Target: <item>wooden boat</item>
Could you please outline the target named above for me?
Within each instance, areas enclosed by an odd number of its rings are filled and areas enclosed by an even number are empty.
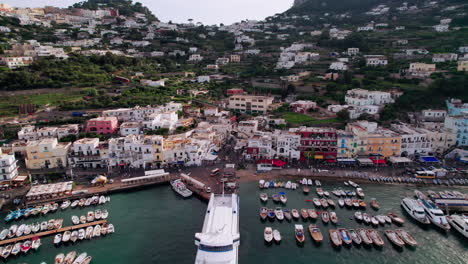
[[[359,205],[361,208],[365,208],[366,207],[366,203],[362,200],[358,200],[359,204]]]
[[[377,231],[373,229],[368,229],[370,230],[367,230],[369,235],[371,238],[374,244],[378,246],[383,246],[384,244],[384,242]]]
[[[344,200],[346,207],[352,207],[352,200],[348,198],[347,198]]]
[[[347,229],[341,228],[337,230],[340,234],[341,238],[344,243],[348,245],[352,243],[352,240],[350,235]]]
[[[268,195],[265,193],[261,193],[260,196],[260,200],[263,202],[267,202],[268,198]]]
[[[349,229],[348,231],[349,231],[350,236],[352,240],[356,245],[360,245],[362,243],[362,239],[358,233],[353,229]]]
[[[114,225],[112,224],[108,224],[108,228],[107,233],[110,234],[114,233],[115,232]]]
[[[403,247],[405,244],[405,243],[398,235],[395,231],[391,230],[384,230],[385,234],[390,241],[395,245],[399,247]]]
[[[356,220],[360,222],[361,221],[363,220],[363,217],[361,212],[360,211],[356,211],[358,212],[355,212],[354,216]]]
[[[340,207],[344,207],[345,203],[343,199],[339,199],[338,202],[338,204]]]
[[[322,188],[316,188],[316,192],[318,195],[318,196],[322,197],[324,195],[323,192]]]
[[[304,185],[303,188],[303,192],[304,194],[308,194],[310,192],[310,188],[309,187]]]
[[[370,202],[371,207],[376,210],[378,210],[380,208],[379,204],[375,198],[372,198]]]
[[[87,253],[85,252],[83,253],[81,253],[75,260],[72,264],[81,264],[87,257]]]
[[[295,225],[295,237],[297,241],[297,242],[302,243],[306,240],[305,239],[304,230],[302,225],[298,224],[299,225]]]
[[[313,198],[313,202],[315,206],[320,207],[321,205],[321,203],[319,199],[317,198]]]
[[[412,246],[417,246],[418,243],[417,242],[407,231],[400,229],[395,230],[395,231],[398,235],[407,245]]]
[[[265,242],[269,243],[272,242],[273,238],[273,233],[271,232],[273,232],[271,227],[265,227],[264,232],[264,238]]]
[[[278,243],[281,242],[281,233],[276,229],[274,230],[273,231],[273,239],[276,240],[274,241]]]
[[[296,209],[292,209],[291,212],[293,218],[295,219],[299,219],[300,216],[298,210]]]
[[[308,211],[307,211],[310,218],[313,219],[317,219],[318,215],[316,211],[314,210],[316,209],[308,209]]]
[[[283,211],[284,218],[289,221],[292,219],[292,216],[290,211],[288,210],[290,209],[284,208]]]
[[[329,215],[327,211],[322,211],[321,214],[321,218],[324,223],[328,223],[329,221]]]
[[[91,256],[87,256],[80,264],[89,264],[91,262],[92,258]]]
[[[14,245],[9,244],[11,245],[6,245],[8,246],[4,247],[1,253],[3,258],[6,258],[4,259],[8,258],[8,257],[11,253],[13,246]]]
[[[64,260],[64,264],[72,264],[72,262],[73,262],[75,258],[77,253],[75,252],[77,251],[72,251],[70,252],[66,255]]]
[[[327,203],[326,199],[322,199],[324,198],[320,199],[321,206],[324,208],[327,208],[328,207],[328,203]]]
[[[311,236],[312,238],[315,242],[319,243],[323,240],[323,236],[320,230],[317,226],[318,225],[314,225],[310,224],[308,228]]]
[[[333,211],[332,210],[329,214],[331,222],[334,224],[337,224],[338,220],[337,214]]]
[[[302,208],[301,211],[301,215],[303,219],[307,219],[309,216],[308,211],[307,213],[307,209]]]
[[[263,221],[264,220],[267,218],[268,209],[265,207],[261,207],[260,210],[260,217]]]
[[[336,205],[335,204],[333,200],[332,199],[328,199],[326,200],[329,206],[335,208]]]
[[[369,245],[373,243],[372,239],[369,235],[367,231],[368,230],[362,229],[357,229],[357,232],[361,238],[363,243],[367,245]]]
[[[377,226],[379,225],[379,222],[377,218],[375,217],[371,217],[371,221],[372,225]]]
[[[59,254],[55,257],[54,262],[56,264],[62,264],[64,263],[65,255],[62,253]]]
[[[405,221],[404,220],[404,219],[393,213],[388,213],[387,216],[391,218],[392,222],[400,225],[403,225]]]
[[[330,239],[334,246],[339,247],[343,244],[340,233],[336,230],[334,229],[330,229],[329,232]]]

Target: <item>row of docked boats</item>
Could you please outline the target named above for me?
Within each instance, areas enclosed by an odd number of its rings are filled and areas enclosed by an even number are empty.
[[[25,253],[29,253],[27,252],[31,249],[36,250],[41,246],[41,241],[39,237],[34,237],[33,239],[15,243],[16,244],[11,244],[4,246],[0,246],[0,252],[1,256],[5,259],[12,255],[15,256],[19,254],[20,252]]]
[[[297,189],[298,186],[297,183],[296,183],[289,181],[267,181],[262,179],[260,180],[259,181],[259,187],[260,189],[277,188],[284,188],[293,190]]]
[[[41,223],[37,222],[32,224],[12,225],[7,229],[3,229],[0,233],[0,240],[11,239],[11,238],[20,237],[40,232],[52,230],[61,228],[63,223],[63,219],[49,219],[51,220],[41,222]]]
[[[285,193],[284,192],[280,192],[280,193],[271,195],[271,200],[272,198],[273,202],[277,203],[282,202],[280,203],[286,204],[287,202],[287,197]],[[261,193],[260,196],[260,200],[263,202],[267,202],[269,198],[267,194],[265,193]]]
[[[305,185],[312,186],[315,182],[315,186],[319,187],[321,186],[321,182],[319,180],[315,180],[315,181],[311,179],[303,178],[304,179],[300,180],[300,184]]]
[[[468,195],[466,195],[457,191],[441,191],[437,192],[437,193],[431,190],[428,190],[427,193],[429,198],[433,200],[436,199],[460,199],[465,200],[463,199],[468,199]]]
[[[75,215],[71,217],[72,223],[75,225],[88,223],[86,222],[92,222],[98,220],[102,220],[107,219],[108,215],[109,215],[107,210],[106,209],[102,210],[98,210],[100,209],[94,211],[90,211],[85,215],[83,215],[79,217]]]
[[[94,197],[78,199],[72,202],[68,200],[65,201],[60,204],[56,203],[48,203],[41,205],[24,209],[19,209],[11,212],[3,219],[7,222],[14,220],[18,220],[22,218],[27,218],[33,216],[44,215],[55,212],[60,208],[60,209],[64,210],[70,207],[72,208],[79,207],[85,207],[93,205],[103,204],[110,201],[110,197],[102,196],[92,196]]]
[[[441,185],[452,186],[455,185],[468,185],[468,179],[461,178],[443,179],[425,179],[409,177],[397,177],[377,176],[370,176],[372,177],[367,177],[368,180],[372,182],[383,183],[393,183],[408,184]]]
[[[371,214],[363,213],[359,211],[354,213],[354,218],[360,223],[371,224],[376,227],[380,225],[391,224],[393,223],[399,225],[403,225],[405,221],[403,221],[405,220],[394,213],[389,213],[385,215],[381,215],[383,214],[372,216]]]
[[[75,251],[71,251],[65,255],[64,253],[60,253],[55,257],[54,262],[56,264],[88,264],[91,262],[92,258],[91,256],[88,256],[86,252],[82,253],[77,256],[77,252]]]
[[[290,210],[286,208],[276,207],[278,208],[273,209],[265,207],[261,207],[259,214],[261,219],[264,220],[268,219],[272,221],[276,219],[280,221],[286,220],[288,221],[293,220],[297,220],[301,218],[304,220],[310,219],[315,220],[320,217],[325,224],[331,222],[335,224],[338,222],[338,218],[336,212],[332,211],[328,212],[329,211],[323,211],[319,212],[314,209],[307,209],[303,208],[299,210],[295,209]]]
[[[338,229],[330,229],[329,234],[331,242],[334,246],[339,247],[343,245],[353,245],[351,244],[360,245],[374,245],[380,247],[382,247],[385,243],[377,230],[371,229],[350,229],[340,228]],[[417,246],[417,241],[406,231],[402,229],[396,230],[387,230],[383,231],[386,237],[388,238],[390,242],[399,247],[406,245],[413,247]]]
[[[115,230],[113,224],[105,223],[101,225],[89,226],[85,229],[83,228],[76,230],[70,231],[66,231],[63,233],[56,234],[53,241],[54,245],[58,245],[62,243],[73,242],[73,243],[79,240],[90,239],[95,237],[104,236],[108,234],[114,233]]]
[[[280,243],[281,241],[281,233],[276,229],[273,230],[271,227],[265,227],[264,232],[264,238],[265,242],[270,243],[273,241],[277,242],[275,243]]]

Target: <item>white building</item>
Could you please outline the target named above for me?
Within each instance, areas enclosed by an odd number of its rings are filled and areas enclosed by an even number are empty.
[[[197,78],[197,82],[202,83],[206,83],[204,82],[209,83],[210,81],[210,76],[198,76]]]
[[[169,130],[171,132],[175,130],[177,126],[178,121],[179,121],[178,117],[177,112],[173,111],[165,111],[167,112],[156,113],[148,115],[142,122],[144,130],[145,129],[156,130],[158,129],[165,128]]]
[[[345,62],[332,62],[330,66],[329,65],[329,69],[339,71],[344,71],[348,70],[348,67]]]
[[[388,64],[388,61],[386,57],[382,55],[369,55],[365,56],[366,60],[366,66],[370,66],[374,67],[379,66],[384,66]]]
[[[56,138],[60,139],[67,136],[72,135],[78,136],[79,131],[79,126],[76,124],[67,124],[69,125],[64,125],[57,127],[47,127],[37,128],[34,126],[28,126],[22,127],[20,131],[16,134],[18,135],[18,139],[23,140],[38,140],[44,138]]]
[[[120,134],[121,136],[136,135],[140,135],[142,132],[141,124],[138,122],[125,122],[120,125]]]
[[[17,160],[16,160],[14,155],[2,154],[0,149],[0,181],[8,181],[14,179],[17,175],[18,177],[18,169]]]
[[[102,168],[107,166],[107,160],[103,159],[102,156],[106,156],[104,154],[106,150],[104,147],[105,144],[100,142],[99,138],[82,138],[74,142],[70,150],[68,157],[69,163],[72,167],[77,168]]]

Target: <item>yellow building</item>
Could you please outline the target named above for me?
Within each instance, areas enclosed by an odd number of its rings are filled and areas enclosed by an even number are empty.
[[[468,71],[468,60],[464,60],[466,61],[460,61],[458,62],[458,66],[457,70],[460,71]]]
[[[379,129],[373,133],[369,133],[367,139],[367,151],[366,151],[368,155],[377,154],[381,155],[385,158],[393,156],[400,156],[401,141],[401,137],[396,133],[390,130],[386,129]]]
[[[67,155],[68,151],[71,146],[71,143],[59,143],[56,138],[46,138],[41,140],[29,142],[26,148],[26,167],[29,169],[40,169],[59,168],[63,168],[67,166]]]

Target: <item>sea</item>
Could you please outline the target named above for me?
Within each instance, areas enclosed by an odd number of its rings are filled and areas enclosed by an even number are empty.
[[[239,264],[282,263],[347,263],[411,263],[464,264],[468,263],[468,240],[453,230],[446,233],[433,226],[422,227],[407,216],[400,206],[401,197],[412,196],[416,187],[375,184],[361,184],[366,195],[365,200],[369,205],[370,198],[376,198],[380,204],[380,210],[366,209],[368,213],[375,215],[380,213],[395,212],[406,220],[402,228],[406,230],[420,243],[415,249],[407,247],[400,249],[393,246],[380,231],[385,244],[382,248],[358,246],[335,248],[331,246],[327,229],[336,228],[352,228],[369,227],[355,221],[353,217],[355,210],[336,207],[335,211],[339,219],[337,226],[330,224],[324,225],[321,220],[310,220],[262,222],[259,217],[259,207],[264,206],[272,208],[281,206],[270,201],[263,205],[259,199],[259,190],[257,181],[240,184],[240,212],[241,244],[239,250]],[[92,263],[98,264],[159,263],[194,263],[196,248],[194,244],[194,233],[201,231],[207,203],[195,197],[184,199],[173,192],[169,185],[161,185],[132,192],[113,194],[109,203],[92,207],[61,210],[48,215],[14,222],[16,224],[39,222],[54,218],[64,218],[64,226],[72,225],[71,216],[85,215],[89,210],[107,209],[109,213],[108,221],[115,225],[115,233],[102,237],[54,246],[52,236],[42,238],[42,246],[37,250],[1,261],[8,263],[26,263],[31,264],[54,263],[54,257],[58,254],[72,251],[85,252],[93,257]],[[269,195],[283,191],[288,197],[286,208],[314,208],[313,203],[305,201],[317,196],[313,187],[307,196],[300,190],[272,189],[267,190]],[[305,244],[297,245],[294,236],[294,224],[303,224],[306,231],[309,224],[317,224],[324,236],[323,242],[319,245],[314,244],[307,231]],[[270,226],[282,233],[282,240],[280,244],[264,244],[263,231],[266,226]],[[337,188],[349,188],[340,183],[322,182],[322,189],[330,191]],[[438,191],[453,187],[427,187],[419,189]],[[395,224],[377,227],[379,231],[387,229],[397,229]],[[2,222],[0,228],[8,228],[12,223],[6,224]],[[467,188],[458,190],[467,194]]]

